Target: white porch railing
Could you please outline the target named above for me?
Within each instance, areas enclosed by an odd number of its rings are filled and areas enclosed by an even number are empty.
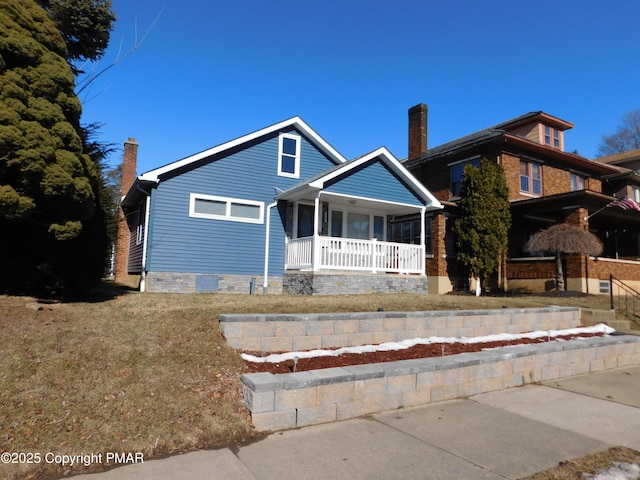
[[[287,244],[285,269],[310,269],[314,271],[324,269],[335,269],[351,271],[359,271],[401,273],[413,273],[424,274],[424,250],[422,246],[409,244],[356,239],[318,236],[288,240]],[[318,242],[314,249],[314,237]]]

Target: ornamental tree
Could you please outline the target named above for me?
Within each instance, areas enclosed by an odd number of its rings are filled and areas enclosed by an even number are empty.
[[[461,199],[459,203],[460,215],[455,221],[454,232],[457,236],[457,261],[468,270],[471,276],[479,279],[481,286],[487,278],[498,270],[502,257],[506,253],[508,245],[508,233],[511,223],[511,219],[508,189],[503,168],[499,164],[483,158],[478,168],[468,164],[464,169],[460,192]]]
[[[596,256],[602,253],[603,247],[602,243],[595,235],[584,228],[565,223],[553,225],[536,233],[530,238],[525,247],[530,253],[539,252],[549,252],[555,254],[556,264],[556,290],[565,290],[565,281],[562,263],[563,257],[567,254],[579,254]]]

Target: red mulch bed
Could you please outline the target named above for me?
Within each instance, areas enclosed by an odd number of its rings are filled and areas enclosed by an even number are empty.
[[[349,353],[336,356],[325,356],[309,358],[300,358],[295,367],[295,372],[335,367],[339,367],[364,364],[396,361],[401,360],[433,357],[480,351],[484,349],[501,347],[513,345],[548,343],[548,338],[531,339],[527,338],[516,340],[468,344],[462,343],[441,343],[425,345],[417,345],[406,349],[393,351],[383,351],[364,353]],[[260,372],[283,373],[290,373],[294,371],[294,360],[289,360],[279,363],[268,362],[258,363],[244,361],[250,373]],[[560,340],[568,340],[598,336],[603,336],[603,334],[586,334],[579,334],[554,337],[551,341]],[[245,352],[260,357],[260,352]]]

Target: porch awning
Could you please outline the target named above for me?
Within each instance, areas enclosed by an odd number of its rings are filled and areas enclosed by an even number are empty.
[[[615,199],[611,196],[589,190],[578,191],[512,202],[511,207],[514,214],[539,218],[544,220],[548,219],[550,223],[563,223],[568,210],[578,208],[583,208],[587,210],[589,215],[594,215],[589,218],[590,225],[605,229],[626,228],[640,229],[640,212],[624,210],[615,207],[603,208]]]

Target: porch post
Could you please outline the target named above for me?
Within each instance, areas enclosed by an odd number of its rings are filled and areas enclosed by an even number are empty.
[[[420,266],[421,274],[424,275],[426,274],[425,269],[425,257],[426,253],[425,244],[425,238],[426,240],[425,231],[426,207],[422,207],[420,210],[421,225],[420,234],[420,241],[421,249],[420,262]]]
[[[312,271],[316,271],[319,270],[321,262],[320,248],[319,233],[319,225],[320,213],[319,214],[320,207],[320,193],[319,191],[314,200],[314,208],[313,231],[312,260]]]

